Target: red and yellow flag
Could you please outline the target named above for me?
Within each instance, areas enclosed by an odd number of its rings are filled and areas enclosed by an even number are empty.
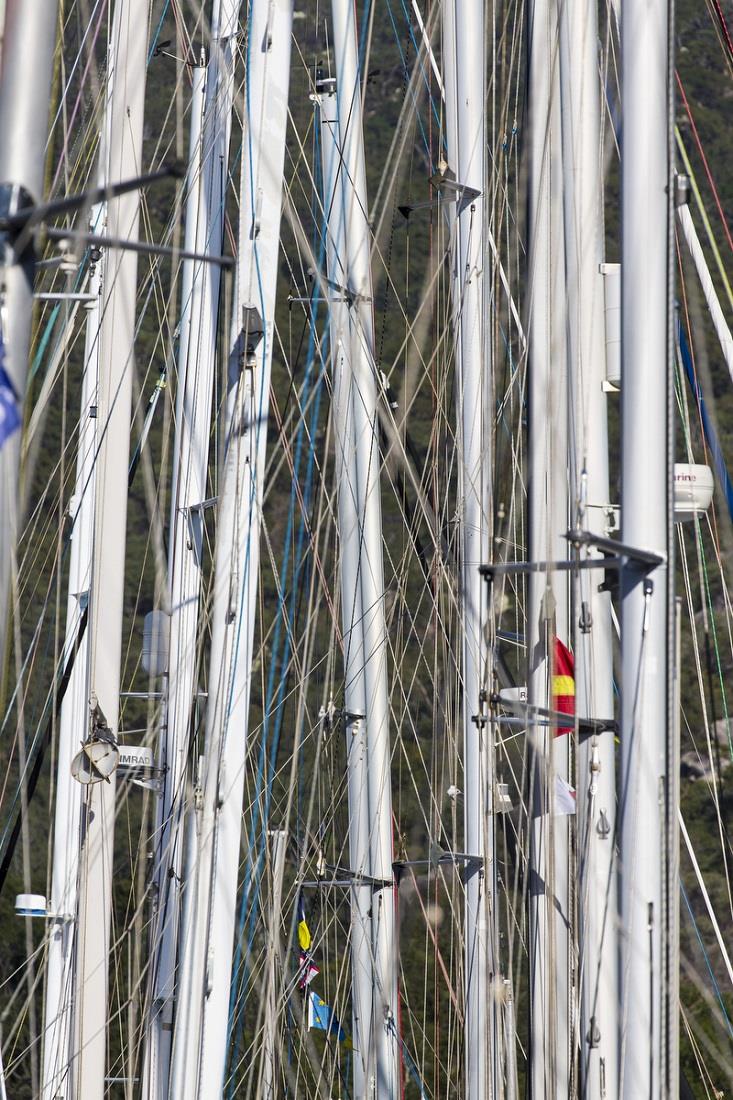
[[[572,654],[559,638],[554,638],[552,689],[552,709],[557,712],[569,715],[574,723],[575,707],[574,659]],[[568,726],[559,726],[555,733],[555,737],[571,732],[573,728],[572,724]]]

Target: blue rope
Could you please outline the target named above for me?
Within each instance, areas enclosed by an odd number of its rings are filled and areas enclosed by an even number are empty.
[[[235,1050],[240,1051],[244,1024],[243,1005],[237,1005],[239,994],[246,979],[246,966],[243,974],[242,948],[246,924],[247,953],[249,957],[256,930],[256,919],[260,909],[260,888],[265,859],[265,849],[269,811],[284,713],[284,698],[296,611],[296,597],[301,585],[298,578],[306,566],[305,584],[311,566],[305,543],[306,525],[302,513],[298,530],[291,591],[286,599],[285,588],[290,560],[290,549],[297,496],[295,489],[300,474],[305,428],[303,423],[298,431],[291,498],[285,541],[285,556],[281,568],[279,609],[272,649],[254,800],[254,805],[264,803],[250,830],[249,851],[257,854],[248,864],[240,907],[236,954],[233,968],[230,1004],[230,1035],[236,1026]],[[306,512],[310,502],[314,463],[314,448],[310,442],[303,498]],[[323,376],[323,371],[315,383],[318,390],[311,415],[311,441],[318,422]],[[314,354],[307,366],[303,390],[305,396],[310,384]],[[282,657],[280,651],[283,620],[287,622]],[[274,716],[274,726],[271,740],[269,736],[270,718]],[[229,1085],[229,1096],[233,1096],[234,1080]],[[278,668],[280,672],[276,685],[275,681]]]
[[[299,480],[304,447],[305,421],[298,428],[283,560],[280,573],[280,593],[265,700],[262,734],[255,787],[254,804],[260,807],[264,785],[264,803],[250,828],[249,851],[257,855],[248,861],[240,905],[236,951],[232,973],[228,1027],[229,1042],[234,1037],[232,1056],[235,1060],[241,1050],[244,1025],[244,1007],[241,996],[246,979],[246,963],[243,959],[243,944],[247,925],[247,959],[254,939],[256,918],[260,908],[260,887],[265,854],[268,817],[284,711],[283,706],[295,613],[295,600],[303,565],[309,568],[309,560],[304,551],[306,524],[301,512],[293,571],[293,583],[289,599],[285,596],[290,562],[290,548],[298,503],[296,490]],[[302,395],[305,404],[312,385],[316,348],[315,338],[319,297],[318,284],[315,283],[311,297],[311,320]],[[310,438],[303,500],[306,513],[310,500],[315,458],[313,443],[320,413],[322,371],[315,384],[318,388],[310,418]],[[324,262],[325,231],[321,236],[319,266]],[[274,713],[275,719],[269,754],[268,749],[270,718]],[[230,1078],[227,1095],[232,1098],[236,1082]],[[282,657],[280,651],[284,620],[287,624]],[[316,178],[320,167],[320,159],[316,154]],[[278,667],[281,675],[276,686]],[[277,701],[272,705],[277,690]]]
[[[155,51],[165,17],[169,8],[170,0],[165,0],[158,25],[151,39],[150,48],[147,61],[148,65],[149,65]]]
[[[389,1020],[388,1027],[399,1045],[407,1069],[410,1075],[418,1086],[420,1093],[420,1100],[429,1100],[429,1095],[426,1087],[419,1073],[419,1070],[408,1049],[406,1042],[398,1033],[393,1020]]]
[[[371,9],[371,0],[366,0],[364,7],[359,34],[359,46],[358,51],[359,73],[364,74],[364,65],[366,53],[366,47],[368,39],[368,32]],[[362,81],[359,81],[360,86]]]
[[[710,978],[718,1000],[724,1018],[731,1036],[733,1039],[733,1027],[729,1018],[727,1012],[720,990],[713,972],[707,951],[702,940],[696,919],[692,910],[688,897],[681,879],[680,880],[680,889],[693,925],[699,945],[703,955]]]
[[[429,102],[436,122],[440,132],[441,126],[440,113],[435,103],[435,99],[431,91],[429,78],[427,74],[424,62],[421,66],[421,71],[426,88]],[[419,58],[420,54],[420,48],[413,30],[411,17],[406,5],[405,0],[400,0],[403,11],[408,27],[410,36],[415,53],[416,62]]]
[[[409,84],[409,72],[406,59],[401,44],[390,0],[387,0],[387,9],[392,26],[403,70]],[[432,168],[432,158],[430,152],[430,148],[425,131],[423,122],[417,109],[416,114],[421,136],[431,168]]]

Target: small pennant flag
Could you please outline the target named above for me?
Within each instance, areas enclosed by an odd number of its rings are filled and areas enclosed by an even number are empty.
[[[313,963],[308,954],[301,952],[299,960],[298,986],[301,990],[305,990],[312,981],[320,972],[319,967]]]
[[[340,1024],[335,1014],[328,1004],[315,992],[310,992],[308,1003],[308,1028],[326,1031],[327,1035],[336,1037],[339,1042],[343,1042],[347,1048],[351,1050],[351,1041]]]
[[[21,418],[18,400],[11,381],[5,369],[5,351],[3,335],[0,330],[0,448],[13,433],[21,427]]]
[[[298,907],[298,920],[297,931],[299,946],[303,952],[307,952],[311,946],[312,938],[306,919],[302,896],[302,892],[299,896]]]
[[[554,816],[567,816],[576,814],[576,793],[573,787],[562,778],[556,775],[555,782]]]
[[[557,712],[569,715],[574,723],[575,706],[574,658],[570,651],[559,638],[555,637],[553,651],[552,702],[552,709]],[[556,731],[555,737],[572,732],[573,725],[565,726],[559,726]]]

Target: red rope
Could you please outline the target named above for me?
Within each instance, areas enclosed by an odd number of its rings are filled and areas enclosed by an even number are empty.
[[[681,80],[679,73],[677,70],[675,75],[682,100],[690,122],[696,145],[704,166],[707,178],[711,188],[729,246],[733,252],[733,240],[725,217],[720,199],[702,145]]]
[[[723,36],[728,52],[730,60],[733,61],[733,44],[724,14],[721,8],[718,0],[711,0],[717,16],[721,32]]]

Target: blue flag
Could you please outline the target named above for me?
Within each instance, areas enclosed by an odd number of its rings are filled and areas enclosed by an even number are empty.
[[[5,369],[5,353],[3,336],[0,330],[0,448],[4,444],[11,434],[21,427],[21,417],[17,398],[10,379]]]
[[[308,1003],[308,1027],[326,1031],[330,1035],[335,1036],[339,1042],[347,1041],[347,1036],[333,1011],[320,997],[316,992],[310,992]]]

